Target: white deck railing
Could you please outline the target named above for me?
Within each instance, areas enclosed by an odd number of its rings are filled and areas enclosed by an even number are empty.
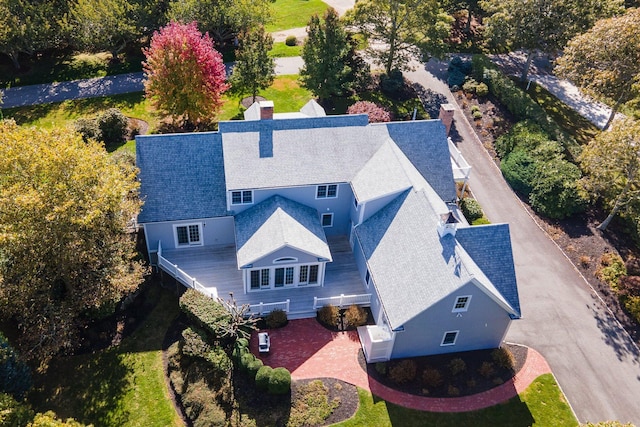
[[[314,297],[314,304],[313,308],[317,309],[325,305],[330,304],[341,308],[345,306],[355,305],[366,306],[370,305],[371,299],[371,294],[367,294],[347,295],[341,294],[340,296],[317,298],[319,297]]]
[[[450,137],[448,139],[448,143],[449,151],[453,169],[454,177],[455,181],[467,181],[469,177],[472,168],[455,145]]]
[[[252,314],[260,316],[269,313],[274,310],[280,309],[287,313],[289,312],[290,302],[290,298],[285,301],[269,303],[263,303],[261,302],[257,304],[252,304],[248,307],[250,308],[249,314]]]
[[[157,258],[158,258],[157,265],[181,283],[188,287],[190,287],[214,299],[218,299],[217,289],[215,287],[207,288],[197,281],[196,278],[190,276],[186,272],[179,268],[177,264],[172,263],[162,256],[162,250],[161,241],[158,241]]]

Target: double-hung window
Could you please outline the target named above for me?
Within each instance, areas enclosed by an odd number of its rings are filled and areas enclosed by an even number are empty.
[[[175,236],[176,242],[176,246],[187,246],[202,245],[202,240],[201,235],[200,224],[186,224],[184,225],[178,225],[174,226]]]
[[[470,303],[471,297],[471,295],[467,295],[465,296],[460,296],[456,297],[456,302],[455,300],[454,306],[452,310],[453,313],[466,312],[468,309]]]
[[[246,190],[242,191],[231,191],[231,205],[249,204],[253,203],[253,192],[250,190]]]
[[[325,185],[318,185],[317,188],[316,198],[320,199],[321,198],[336,198],[337,196],[337,184],[327,184]]]
[[[321,222],[323,227],[332,227],[333,225],[333,213],[323,213],[321,217]]]

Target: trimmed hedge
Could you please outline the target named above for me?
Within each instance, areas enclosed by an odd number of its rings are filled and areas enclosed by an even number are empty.
[[[271,394],[277,395],[281,395],[285,394],[289,392],[291,388],[291,374],[286,368],[282,367],[274,368],[269,378],[268,391]]]
[[[255,380],[257,372],[264,366],[262,360],[255,358],[252,362],[247,365],[247,372],[250,378],[254,379]]]
[[[224,326],[228,324],[230,320],[230,314],[220,303],[193,289],[188,289],[181,297],[179,302],[181,310],[194,322],[204,329],[212,334],[216,337],[221,337],[224,330]]]
[[[255,376],[255,380],[256,386],[259,390],[267,390],[269,387],[270,380],[273,369],[269,366],[266,365],[259,368]]]
[[[21,361],[18,354],[10,345],[7,339],[0,332],[0,393],[7,393],[13,396],[17,399],[21,400],[32,386],[32,379],[30,369],[25,363]]]
[[[277,309],[270,312],[265,318],[265,322],[268,328],[273,329],[280,328],[286,326],[288,323],[287,313],[283,310]]]
[[[206,358],[207,354],[211,351],[211,347],[207,340],[206,333],[198,328],[190,328],[185,329],[182,333],[182,340],[180,341],[182,354],[192,357]]]
[[[479,203],[474,199],[470,197],[464,197],[460,202],[460,207],[462,212],[469,223],[473,223],[473,221],[483,217],[484,213]]]

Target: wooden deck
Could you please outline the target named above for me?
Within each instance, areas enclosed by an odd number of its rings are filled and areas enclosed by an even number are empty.
[[[369,293],[359,276],[354,257],[346,236],[328,238],[329,247],[333,258],[333,262],[327,263],[324,286],[308,286],[304,287],[275,289],[245,293],[243,289],[242,274],[237,267],[235,246],[215,247],[199,247],[176,250],[163,250],[163,256],[168,260],[183,270],[207,288],[216,287],[219,297],[229,299],[229,293],[233,292],[235,300],[240,304],[253,304],[283,301],[290,299],[290,318],[311,317],[316,315],[313,307],[314,297],[327,297]]]

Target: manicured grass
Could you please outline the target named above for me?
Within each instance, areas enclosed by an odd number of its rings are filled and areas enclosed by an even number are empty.
[[[405,408],[392,404],[373,396],[369,392],[359,389],[360,405],[356,415],[352,418],[335,426],[344,427],[362,427],[374,425],[380,427],[401,425],[406,426],[427,426],[450,427],[465,426],[486,427],[553,426],[577,426],[578,423],[553,377],[551,374],[545,374],[536,379],[529,388],[519,396],[514,398],[503,404],[477,411],[462,413],[435,413],[418,411]]]
[[[275,42],[272,49],[269,53],[269,56],[274,58],[281,57],[292,57],[301,56],[302,49],[302,45],[291,46],[287,46],[284,42]]]
[[[278,76],[271,87],[258,94],[269,100],[274,101],[274,113],[293,112],[297,112],[310,100],[314,97],[312,93],[300,86],[297,75],[286,75],[282,76]],[[241,97],[236,96],[226,95],[225,101],[219,120],[243,119],[242,112],[245,110],[240,107]]]
[[[181,426],[182,422],[172,406],[164,378],[161,346],[166,330],[179,311],[175,297],[157,287],[145,298],[156,298],[158,303],[141,326],[119,346],[96,353],[58,359],[52,365],[46,375],[39,379],[37,389],[29,399],[37,411],[54,410],[60,418],[72,417],[85,424],[91,423],[97,426]]]
[[[582,145],[589,143],[600,131],[595,125],[558,99],[543,87],[533,81],[527,93],[539,104],[544,108],[549,115]]]
[[[141,119],[149,123],[150,129],[154,129],[158,120],[150,104],[144,97],[142,92],[77,100],[69,100],[59,103],[47,104],[15,108],[3,110],[5,118],[12,118],[20,125],[35,126],[50,129],[56,127],[64,127],[72,125],[75,120],[81,117],[94,117],[109,108],[118,108],[127,116]]]
[[[273,18],[273,22],[266,26],[266,30],[269,32],[301,27],[305,27],[313,14],[323,15],[328,6],[320,0],[277,0],[271,5]]]

